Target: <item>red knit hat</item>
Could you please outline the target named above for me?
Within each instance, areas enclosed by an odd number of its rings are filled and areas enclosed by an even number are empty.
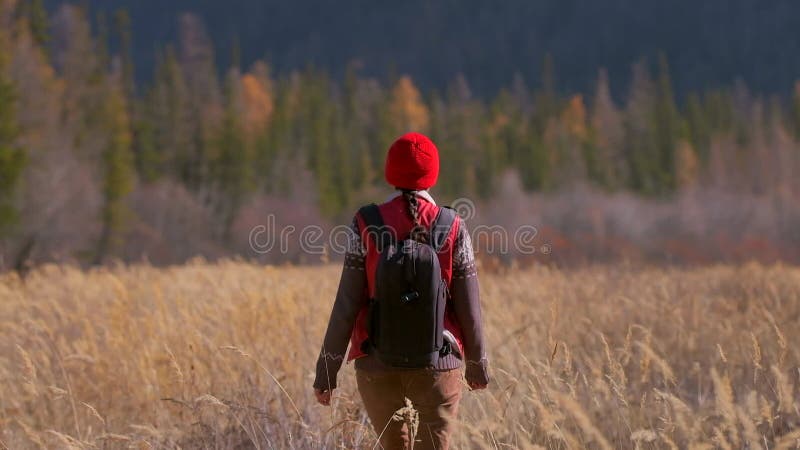
[[[430,188],[437,182],[439,171],[439,159],[438,150],[434,143],[426,136],[419,133],[412,132],[403,135],[394,142],[388,152],[385,168],[385,178],[390,185],[400,189],[421,190]]]

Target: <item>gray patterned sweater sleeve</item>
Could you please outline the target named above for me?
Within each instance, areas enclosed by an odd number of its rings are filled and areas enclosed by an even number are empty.
[[[477,274],[476,269],[474,252],[470,235],[465,223],[459,219],[458,230],[454,244],[453,253],[453,274],[454,278],[460,278],[475,277]]]
[[[454,243],[453,258],[453,274],[451,290],[454,312],[463,332],[463,340],[465,356],[465,377],[467,381],[482,384],[489,384],[488,363],[482,329],[482,317],[479,287],[475,259],[470,236],[466,225],[460,220],[457,237]]]
[[[338,289],[322,347],[316,363],[316,377],[313,385],[315,389],[326,390],[336,389],[337,384],[337,374],[346,357],[346,352],[357,314],[366,300],[366,289],[367,283],[365,269],[365,251],[361,242],[357,224],[355,218],[348,231],[348,242]]]

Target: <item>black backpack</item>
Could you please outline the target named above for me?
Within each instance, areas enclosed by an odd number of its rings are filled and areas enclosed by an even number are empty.
[[[359,213],[367,227],[367,234],[375,245],[379,255],[375,276],[375,298],[370,299],[367,322],[368,338],[361,346],[364,352],[375,356],[386,365],[403,368],[420,368],[435,365],[439,357],[451,352],[450,344],[443,338],[445,308],[448,294],[446,281],[442,277],[437,252],[441,250],[455,221],[456,213],[453,209],[441,207],[428,234],[428,243],[420,242],[407,238],[399,242],[391,229],[385,226],[378,207],[372,204],[361,208]]]

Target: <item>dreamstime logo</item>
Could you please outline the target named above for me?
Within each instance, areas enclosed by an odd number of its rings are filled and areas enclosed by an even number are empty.
[[[249,234],[249,244],[253,252],[260,255],[276,252],[287,254],[298,247],[301,252],[311,255],[343,254],[349,252],[356,253],[360,251],[361,239],[349,225],[338,225],[328,230],[318,225],[313,224],[299,228],[294,225],[278,226],[276,214],[268,214],[265,224],[260,224],[252,228]],[[539,232],[534,225],[521,225],[512,230],[500,225],[491,225],[481,224],[472,228],[469,234],[475,254],[505,255],[509,254],[526,255],[538,254],[549,255],[552,251],[550,244],[537,244]],[[453,202],[451,208],[455,210],[462,222],[465,223],[477,217],[477,209],[474,202],[467,198],[459,198]],[[369,239],[377,238],[379,241],[384,235],[395,236],[395,230],[388,226],[380,229],[370,227],[365,231]]]
[[[467,198],[458,198],[451,203],[451,208],[454,209],[461,219],[463,221],[468,221],[473,219],[476,215],[476,207],[473,201]]]

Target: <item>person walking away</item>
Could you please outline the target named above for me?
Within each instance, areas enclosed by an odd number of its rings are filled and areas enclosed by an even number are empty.
[[[478,280],[473,250],[467,228],[452,209],[438,206],[428,191],[436,183],[439,172],[439,152],[430,138],[418,133],[408,133],[397,139],[389,149],[385,167],[386,181],[398,191],[383,204],[363,206],[354,217],[348,233],[348,243],[340,281],[321,351],[317,360],[314,393],[319,403],[329,406],[332,392],[337,386],[337,375],[344,360],[354,361],[358,389],[373,427],[384,449],[448,449],[462,393],[462,377],[471,390],[485,389],[489,384],[488,363],[483,336]],[[420,415],[417,430],[410,430],[406,422],[391,419],[395,412],[406,406],[407,398]]]

